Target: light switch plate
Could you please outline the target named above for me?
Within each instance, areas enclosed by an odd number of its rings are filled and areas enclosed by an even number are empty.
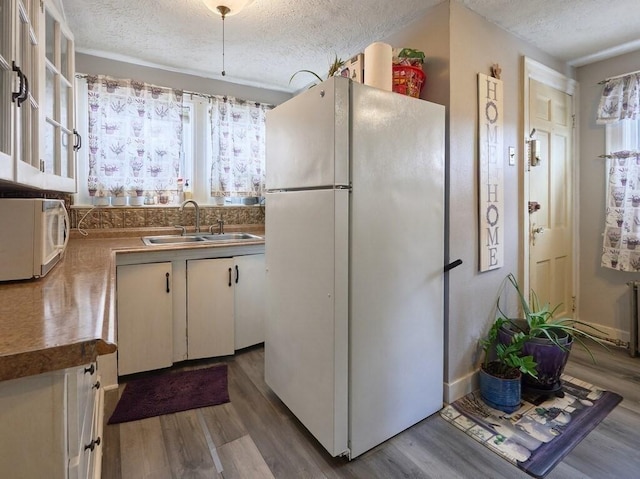
[[[515,147],[510,147],[508,148],[509,158],[509,166],[515,166]]]

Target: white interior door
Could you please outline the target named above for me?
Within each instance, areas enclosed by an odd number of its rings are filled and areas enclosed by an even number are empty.
[[[536,155],[539,160],[531,162],[528,178],[529,198],[530,205],[537,204],[541,207],[535,211],[529,210],[529,285],[531,290],[535,291],[542,304],[549,302],[551,305],[562,304],[555,316],[571,316],[574,310],[573,251],[574,226],[573,209],[573,173],[574,169],[573,154],[573,131],[572,96],[535,80],[529,79],[529,129],[535,129],[534,138],[538,140],[540,148]]]

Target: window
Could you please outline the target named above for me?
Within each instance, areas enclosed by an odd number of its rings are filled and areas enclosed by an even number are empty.
[[[607,153],[625,150],[640,150],[640,120],[625,119],[614,123],[606,123],[606,134],[605,145]]]
[[[265,113],[272,106],[220,96],[208,96],[160,87],[130,80],[121,80],[103,76],[89,77],[78,85],[78,122],[87,125],[84,132],[88,147],[79,155],[79,179],[77,200],[79,204],[96,203],[95,196],[129,195],[129,204],[143,204],[133,200],[138,195],[144,196],[144,204],[178,204],[180,200],[180,188],[190,187],[194,198],[201,203],[254,203],[264,187],[264,125]]]

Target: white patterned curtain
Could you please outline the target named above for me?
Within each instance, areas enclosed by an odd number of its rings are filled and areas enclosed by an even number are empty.
[[[215,197],[236,196],[262,196],[265,183],[265,113],[273,106],[240,100],[230,97],[213,97],[210,113],[211,117],[212,162],[211,173],[211,196]]]
[[[615,122],[626,119],[635,119],[640,116],[640,73],[635,73],[612,79],[606,81],[604,86],[597,113],[597,124],[603,124]]]
[[[607,189],[606,217],[603,246],[602,266],[622,271],[635,272],[640,271],[640,151],[623,150],[606,155],[609,171]]]
[[[122,187],[126,190],[156,194],[163,192],[170,194],[177,191],[177,179],[180,175],[180,155],[182,147],[182,122],[183,92],[127,79],[116,79],[105,76],[88,76],[89,133],[89,160],[88,187],[91,195],[96,188],[103,189],[106,195]]]

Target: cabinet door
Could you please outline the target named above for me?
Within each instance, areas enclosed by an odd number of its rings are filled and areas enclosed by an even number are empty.
[[[45,30],[44,80],[43,120],[42,145],[43,151],[41,155],[45,177],[45,184],[48,189],[75,192],[75,156],[74,145],[77,141],[74,135],[74,46],[72,34],[65,26],[62,15],[57,11],[52,2],[47,2],[45,12]]]
[[[40,115],[39,110],[40,106],[41,48],[40,44],[42,11],[39,1],[29,0],[18,0],[17,30],[15,63],[21,70],[24,80],[24,96],[16,102],[14,122],[15,133],[14,146],[14,153],[16,169],[16,181],[30,186],[43,187],[39,156]]]
[[[235,267],[235,346],[236,350],[264,342],[265,291],[266,276],[265,271],[265,258],[264,254],[250,255],[234,257]]]
[[[102,394],[102,390],[96,364],[92,363],[83,367],[68,369],[67,390],[67,418],[68,430],[67,437],[69,461],[69,470],[68,479],[82,479],[90,477],[89,472],[92,458],[97,452],[97,448],[101,442],[97,440],[100,434],[96,426],[96,415],[102,416],[100,398]]]
[[[0,179],[13,181],[14,177],[14,168],[12,155],[13,121],[15,103],[11,98],[14,91],[14,80],[16,76],[12,69],[12,63],[15,54],[14,31],[14,24],[16,3],[12,0],[0,0]]]
[[[47,373],[0,382],[0,409],[2,416],[0,423],[0,476],[4,478],[21,479],[41,478],[54,479],[68,479],[68,467],[66,417],[67,412],[66,389],[67,380],[65,371],[55,371]]]
[[[172,321],[172,269],[171,262],[146,264],[117,266],[117,290],[118,374],[122,375],[168,367],[172,365],[173,326]]]
[[[217,259],[192,260],[187,262],[187,331],[188,359],[194,359],[234,354],[234,263],[232,258]]]

